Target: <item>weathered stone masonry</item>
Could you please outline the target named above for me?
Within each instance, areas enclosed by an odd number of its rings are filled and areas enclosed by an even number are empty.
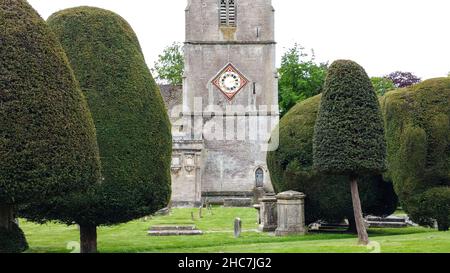
[[[174,146],[172,169],[172,204],[186,206],[198,205],[205,201],[220,203],[224,198],[237,197],[252,197],[255,187],[262,187],[269,192],[273,191],[266,163],[266,144],[272,130],[278,122],[278,81],[275,63],[274,10],[270,0],[189,0],[186,11],[185,72],[182,90],[178,99],[167,94],[167,87],[163,90],[173,122]],[[181,105],[175,106],[177,100],[182,101]]]

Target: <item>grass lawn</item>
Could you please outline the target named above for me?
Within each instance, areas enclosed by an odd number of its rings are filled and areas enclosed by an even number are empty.
[[[138,220],[126,224],[110,227],[100,227],[98,233],[99,251],[105,253],[215,253],[223,252],[254,253],[368,253],[378,250],[384,253],[450,253],[450,232],[438,232],[432,229],[420,228],[388,229],[369,229],[369,235],[373,243],[372,248],[356,246],[356,237],[348,234],[311,234],[304,236],[276,237],[270,234],[257,232],[256,210],[248,208],[218,208],[213,208],[212,214],[204,210],[202,219],[198,219],[198,209],[174,209],[170,215]],[[79,236],[77,227],[54,224],[39,225],[21,220],[21,226],[25,233],[30,246],[29,253],[70,253],[77,244]],[[155,225],[195,225],[206,233],[202,236],[156,237],[147,236],[148,227]],[[240,217],[243,222],[243,235],[237,239],[233,236],[233,222],[236,217]],[[191,212],[195,212],[196,220],[192,221]]]

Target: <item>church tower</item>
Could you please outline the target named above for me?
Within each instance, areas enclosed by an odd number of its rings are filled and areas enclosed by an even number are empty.
[[[271,0],[188,0],[186,11],[185,72],[183,86],[183,104],[180,110],[182,116],[174,125],[174,153],[172,167],[173,192],[172,203],[177,204],[198,204],[205,201],[222,203],[226,198],[252,198],[257,189],[264,189],[267,193],[273,190],[266,164],[267,144],[271,132],[279,122],[278,97],[278,81],[276,67],[276,56],[274,34],[274,11]]]

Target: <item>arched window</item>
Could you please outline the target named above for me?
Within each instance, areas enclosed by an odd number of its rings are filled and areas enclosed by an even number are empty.
[[[256,185],[257,188],[261,188],[264,187],[264,172],[262,168],[258,168],[256,171],[255,175]]]
[[[237,0],[220,0],[220,12],[219,10],[220,16],[220,25],[222,26],[235,27],[236,25],[236,6],[235,1]]]

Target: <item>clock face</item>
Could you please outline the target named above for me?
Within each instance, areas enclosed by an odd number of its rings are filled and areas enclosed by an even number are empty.
[[[232,72],[227,72],[223,74],[220,78],[220,82],[219,83],[222,89],[227,93],[234,93],[235,91],[240,89],[241,85],[241,80],[240,76],[236,73],[231,71]]]
[[[237,94],[248,82],[248,81],[232,64],[228,64],[218,75],[212,82],[228,99],[228,100],[232,100]]]

